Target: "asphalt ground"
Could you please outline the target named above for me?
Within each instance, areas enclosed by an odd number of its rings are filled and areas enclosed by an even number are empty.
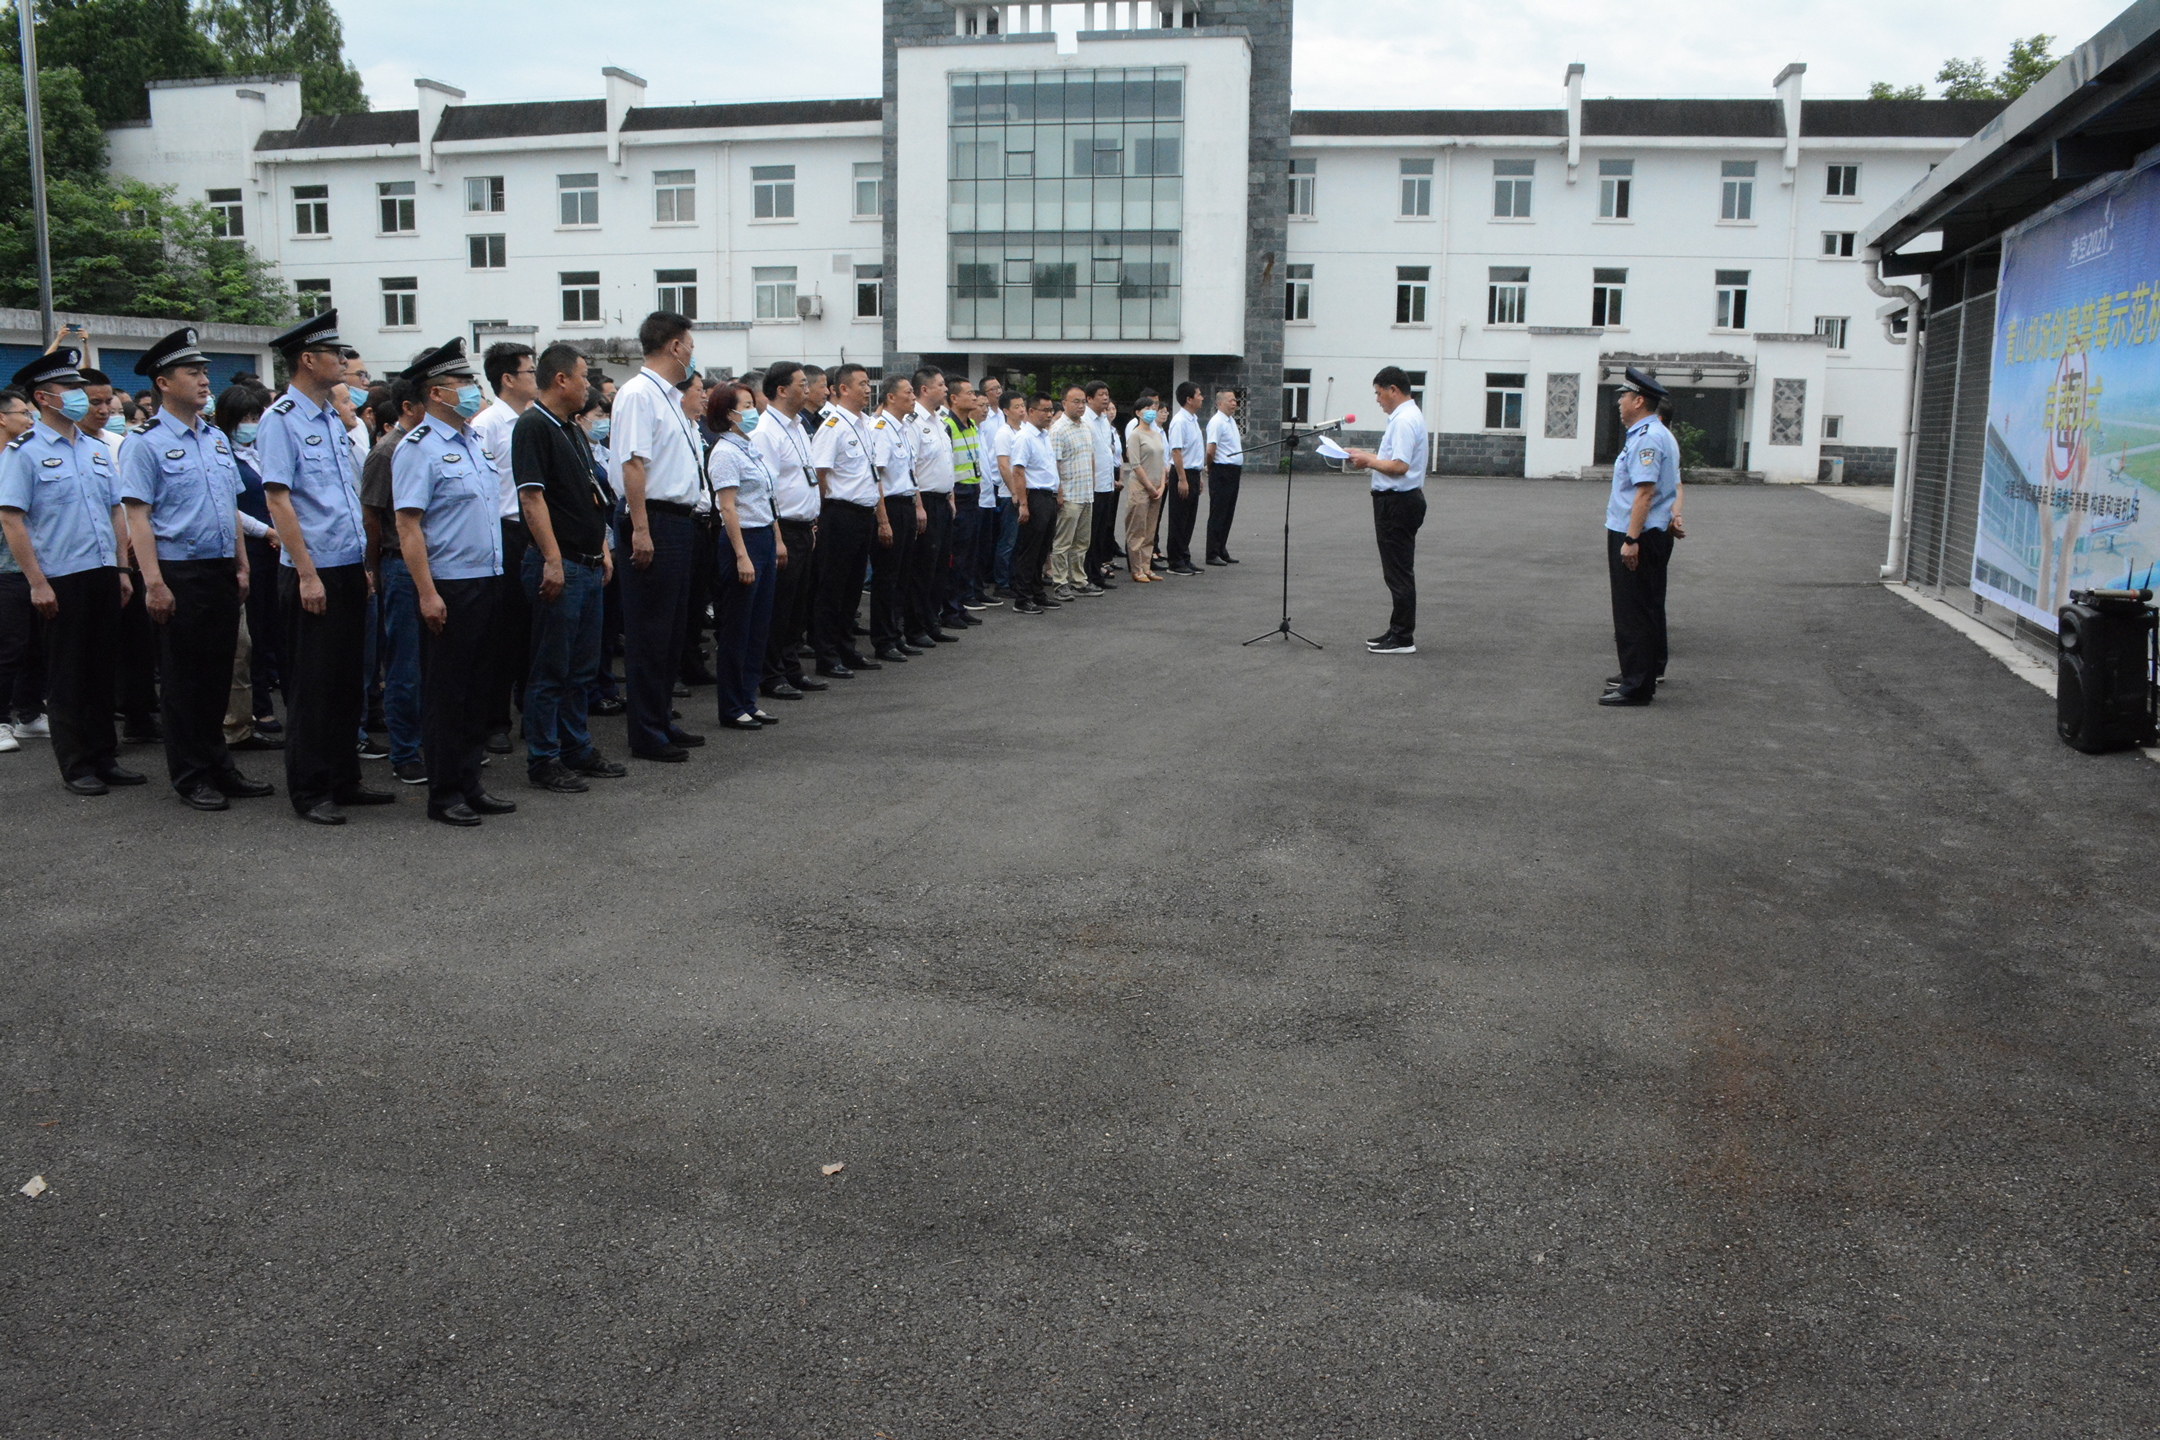
[[[986,624],[952,649],[809,698],[757,736],[709,727],[710,691],[685,705],[712,745],[578,797],[540,796],[491,766],[521,812],[471,832],[427,824],[418,794],[324,831],[270,800],[197,816],[159,785],[88,801],[65,796],[41,744],[0,760],[6,972],[0,1146],[0,1428],[11,1436],[1535,1437],[2152,1436],[2155,1421],[2156,766],[2060,746],[2048,697],[1873,581],[1884,517],[1786,488],[1699,489],[1674,569],[1672,684],[1648,710],[1596,708],[1612,660],[1596,485],[1436,481],[1422,542],[1420,654],[1366,655],[1386,616],[1364,493],[1352,480],[1298,480],[1293,620],[1328,648],[1238,643],[1276,621],[1279,487],[1249,480],[1230,569]]]

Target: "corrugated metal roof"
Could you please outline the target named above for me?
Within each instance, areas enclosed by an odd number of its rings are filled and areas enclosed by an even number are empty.
[[[307,150],[342,147],[366,147],[418,143],[418,110],[367,112],[353,114],[304,116],[296,129],[262,132],[254,147],[259,151],[284,150]]]
[[[434,138],[438,142],[604,133],[606,128],[606,101],[598,99],[501,104],[457,105],[446,108]]]
[[[1805,137],[1934,137],[1966,139],[1978,132],[2009,103],[2003,99],[1979,100],[1802,100],[1801,134]]]
[[[1722,100],[1598,99],[1583,102],[1583,134],[1589,136],[1754,137],[1783,138],[1782,108],[1776,100]]]

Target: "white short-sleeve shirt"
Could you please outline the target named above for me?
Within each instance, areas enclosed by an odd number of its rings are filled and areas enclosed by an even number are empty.
[[[1414,401],[1405,399],[1389,416],[1381,442],[1375,453],[1379,458],[1405,461],[1408,467],[1405,474],[1399,477],[1387,475],[1375,470],[1369,472],[1372,490],[1376,492],[1422,490],[1428,457],[1428,434],[1422,413]]]
[[[813,468],[826,471],[824,492],[827,499],[874,507],[879,498],[879,486],[871,449],[871,417],[854,414],[842,407],[835,407],[818,429],[812,448]]]
[[[748,439],[763,458],[774,482],[774,506],[779,520],[815,521],[820,513],[820,497],[811,460],[811,441],[798,421],[771,410]]]
[[[1208,421],[1205,434],[1205,441],[1215,447],[1214,463],[1228,465],[1242,465],[1242,438],[1233,418],[1218,410]]]
[[[1203,470],[1205,461],[1204,439],[1199,422],[1193,414],[1182,407],[1178,407],[1169,425],[1166,444],[1168,450],[1178,453],[1178,462],[1185,471]]]
[[[702,444],[694,426],[683,410],[680,391],[648,367],[617,388],[609,437],[610,477],[618,495],[628,496],[622,466],[633,457],[645,462],[645,499],[694,507],[704,500],[701,461]]]
[[[502,518],[517,518],[520,513],[516,482],[513,477],[510,452],[512,431],[520,414],[499,397],[469,423],[469,429],[478,438],[486,459],[493,464],[499,483],[499,513]]]

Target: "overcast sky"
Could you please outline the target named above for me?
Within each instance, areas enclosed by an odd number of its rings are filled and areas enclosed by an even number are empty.
[[[1871,80],[1929,84],[1946,55],[1980,56],[1997,69],[2012,39],[2045,27],[2059,56],[2120,10],[2120,3],[2063,0],[2044,6],[1995,0],[1698,0],[1684,6],[1642,7],[1574,0],[1519,0],[1505,7],[1424,0],[1297,0],[1293,100],[1299,108],[1549,107],[1558,103],[1564,67],[1577,59],[1587,64],[1587,95],[1759,97],[1786,61],[1807,63],[1806,94],[1822,97],[1860,97]],[[880,91],[879,0],[814,0],[799,6],[691,6],[672,0],[521,4],[482,0],[451,7],[434,0],[335,0],[345,20],[347,45],[377,109],[411,108],[416,75],[459,86],[473,102],[597,97],[602,65],[618,65],[648,79],[652,104],[875,95]]]

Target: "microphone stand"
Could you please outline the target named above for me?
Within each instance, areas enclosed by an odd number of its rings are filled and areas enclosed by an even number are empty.
[[[1294,470],[1285,467],[1285,500],[1282,567],[1282,614],[1277,626],[1242,643],[1246,646],[1277,636],[1300,641],[1317,650],[1325,647],[1292,629],[1288,603],[1291,526],[1291,505]],[[1283,439],[1250,447],[1247,453],[1280,448],[1286,457],[1293,456],[1304,439],[1341,429],[1344,422],[1337,420],[1300,428],[1294,425]]]

